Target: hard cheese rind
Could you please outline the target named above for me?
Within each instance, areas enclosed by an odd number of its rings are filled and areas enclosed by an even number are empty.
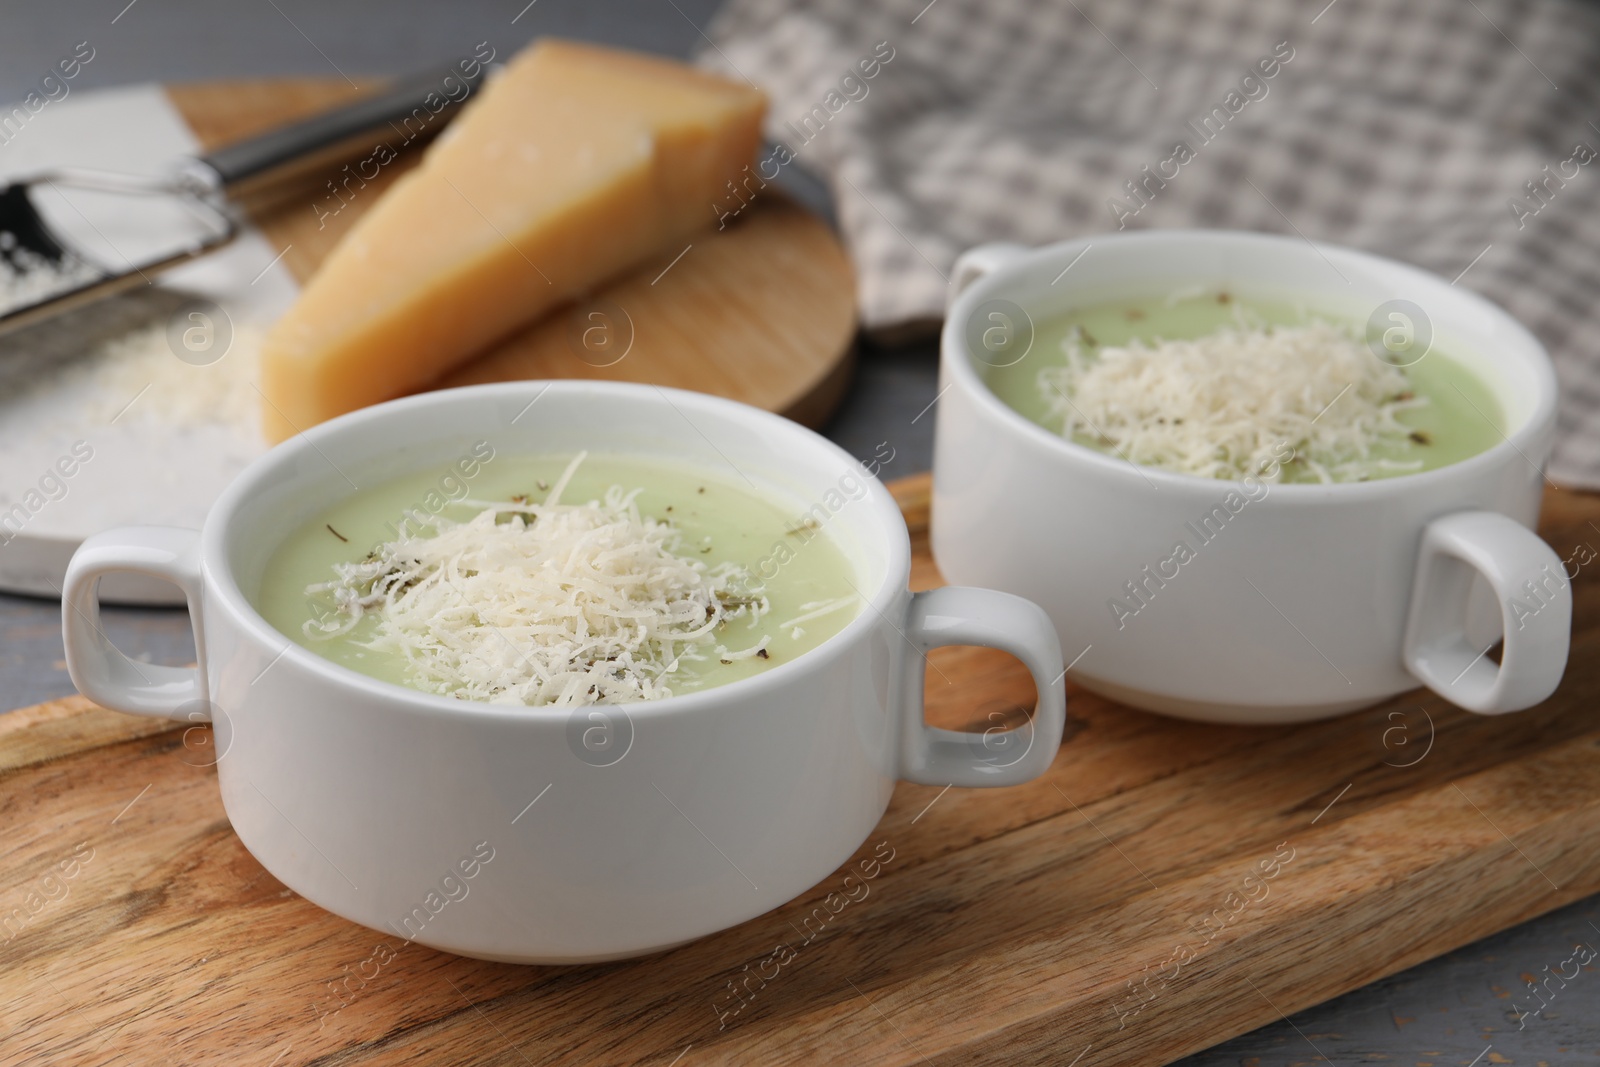
[[[264,432],[274,443],[333,416],[417,390],[494,341],[598,283],[661,252],[715,219],[714,202],[756,153],[765,101],[760,91],[663,60],[597,47],[545,39],[516,57],[428,152],[419,168],[405,175],[351,229],[264,343],[261,368]]]

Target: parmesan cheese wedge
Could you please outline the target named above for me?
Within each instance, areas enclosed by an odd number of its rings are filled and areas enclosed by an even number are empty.
[[[266,339],[261,358],[264,433],[273,443],[333,416],[419,389],[485,346],[606,279],[674,246],[716,218],[713,204],[729,181],[751,161],[759,144],[765,98],[759,91],[665,60],[570,42],[543,40],[518,55],[429,150],[418,168],[403,176],[355,225],[315,274],[298,300]]]

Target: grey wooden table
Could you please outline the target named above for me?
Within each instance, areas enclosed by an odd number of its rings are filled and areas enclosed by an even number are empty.
[[[95,47],[95,57],[75,82],[74,91],[139,82],[306,75],[372,76],[403,73],[490,38],[510,49],[539,34],[559,34],[686,57],[703,42],[701,31],[720,0],[535,0],[365,4],[283,0],[218,4],[204,0],[69,0],[0,6],[0,102],[21,99],[56,57],[83,40]],[[1533,1004],[1525,985],[1569,957],[1576,942],[1600,946],[1600,897],[1595,897],[1232,1040],[1183,1061],[1186,1067],[1258,1067],[1325,1062],[1434,1065],[1543,1064],[1551,1067],[1600,1062],[1600,975],[1593,964],[1557,991],[1541,1014],[1518,1021],[1511,1003]],[[915,418],[935,397],[935,346],[924,343],[885,349],[864,345],[858,381],[826,433],[853,453],[866,457],[891,428],[898,452],[886,478],[914,473],[930,467],[932,418]],[[0,709],[24,706],[72,692],[62,657],[58,603],[0,595]],[[183,611],[106,609],[106,631],[128,654],[164,663],[192,662],[193,649]],[[826,211],[810,189],[799,193]]]

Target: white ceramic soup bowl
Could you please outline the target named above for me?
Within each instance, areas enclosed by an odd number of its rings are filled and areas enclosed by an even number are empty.
[[[907,528],[889,492],[844,451],[795,423],[728,400],[647,386],[571,381],[487,385],[420,395],[348,414],[287,441],[250,466],[219,500],[201,531],[149,527],[115,530],[88,540],[73,559],[64,590],[67,663],[76,686],[100,705],[137,714],[213,722],[223,805],[242,843],[277,879],[320,906],[365,926],[447,951],[503,961],[553,963],[603,960],[653,952],[738,923],[773,908],[827,877],[862,844],[886,808],[895,780],[993,787],[1031,780],[1052,762],[1065,720],[1059,640],[1036,605],[1001,592],[948,588],[911,595]],[[804,656],[743,681],[658,701],[567,710],[467,703],[378,681],[329,662],[274,631],[250,603],[271,553],[292,531],[355,489],[421,470],[457,477],[482,441],[498,456],[583,450],[675,457],[797,503],[844,550],[866,604],[844,630]],[[921,713],[925,650],[942,644],[985,644],[1016,654],[1031,670],[1040,698],[1029,724],[973,735],[929,728]],[[99,633],[96,586],[102,575],[129,570],[171,581],[185,591],[198,645],[198,670],[132,664]]]
[[[935,558],[946,580],[1026,594],[1051,614],[1075,678],[1088,688],[1138,707],[1200,720],[1261,724],[1309,720],[1376,703],[1423,683],[1464,709],[1487,713],[1514,711],[1546,698],[1564,672],[1570,631],[1571,591],[1558,556],[1534,533],[1556,418],[1556,379],[1539,341],[1494,304],[1415,268],[1351,250],[1291,238],[1237,232],[1155,231],[1101,236],[1037,249],[994,244],[969,251],[956,265],[942,344],[931,539]],[[1064,439],[1008,408],[985,384],[989,367],[1026,358],[1030,324],[1065,310],[1110,301],[1154,298],[1197,285],[1264,300],[1301,301],[1312,310],[1356,322],[1390,322],[1387,301],[1407,300],[1415,346],[1431,321],[1432,349],[1447,353],[1488,384],[1504,411],[1504,438],[1483,453],[1435,470],[1365,483],[1244,486],[1137,466]],[[1503,631],[1500,664],[1486,652]]]

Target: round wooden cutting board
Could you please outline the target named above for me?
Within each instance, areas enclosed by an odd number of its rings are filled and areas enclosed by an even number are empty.
[[[855,322],[854,279],[844,251],[826,223],[772,189],[766,189],[722,229],[710,228],[631,274],[527,327],[439,381],[441,387],[530,378],[583,378],[645,382],[723,395],[817,426],[829,416],[848,386]],[[272,80],[167,87],[167,94],[207,149],[341,103],[361,91],[340,80]],[[412,148],[346,203],[330,195],[293,202],[254,217],[270,242],[287,249],[283,262],[303,282],[359,215],[421,154]]]

